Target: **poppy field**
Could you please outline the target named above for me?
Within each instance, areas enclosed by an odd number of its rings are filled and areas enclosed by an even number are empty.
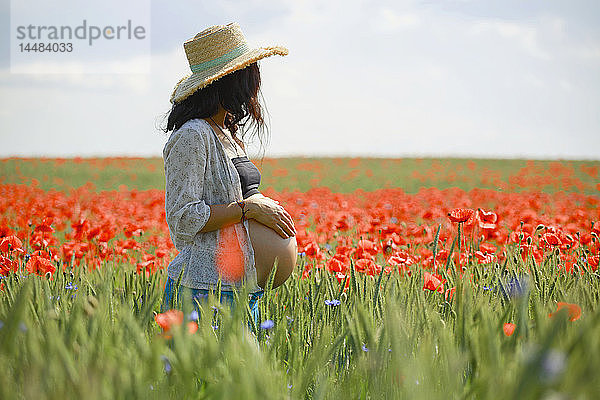
[[[294,273],[282,287],[265,289],[257,325],[249,317],[245,289],[240,290],[238,305],[232,309],[218,302],[218,292],[201,301],[199,311],[180,305],[162,314],[160,308],[168,263],[176,254],[165,222],[163,165],[160,159],[0,159],[0,398],[328,398],[424,398],[588,399],[600,397],[600,270],[600,162],[590,161],[461,160],[457,159],[268,159],[255,161],[262,173],[261,193],[278,200],[295,219],[299,256]]]

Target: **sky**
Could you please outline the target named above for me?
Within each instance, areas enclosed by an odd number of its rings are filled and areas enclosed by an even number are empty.
[[[188,1],[139,0],[141,5],[122,8],[116,0],[88,3],[88,12],[75,7],[54,7],[52,14],[44,9],[49,2],[29,0],[32,21],[87,19],[101,24],[120,18],[147,21],[149,47],[111,53],[110,46],[94,46],[96,62],[87,64],[74,58],[64,73],[11,73],[11,46],[15,47],[11,15],[16,9],[9,0],[0,0],[0,157],[160,156],[167,137],[159,128],[170,108],[169,97],[177,81],[190,72],[182,43],[209,26],[238,22],[251,46],[284,45],[290,50],[286,57],[274,56],[260,61],[263,97],[269,114],[270,138],[263,153],[268,157],[289,156],[416,157],[440,156],[518,158],[600,159],[600,1],[525,1],[519,0],[461,1],[267,0]],[[107,58],[122,71],[110,73],[92,72],[90,67]],[[51,71],[50,61],[42,62],[35,71]],[[260,154],[258,143],[250,144],[250,155]]]

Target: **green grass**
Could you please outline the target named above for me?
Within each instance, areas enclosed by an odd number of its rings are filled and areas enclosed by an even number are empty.
[[[272,330],[258,330],[257,337],[245,327],[244,307],[222,308],[213,320],[212,300],[203,306],[200,330],[192,335],[176,329],[171,342],[161,337],[152,316],[162,296],[161,272],[148,278],[132,273],[132,265],[107,265],[93,272],[57,273],[52,280],[14,275],[4,279],[5,288],[0,300],[0,369],[0,397],[4,399],[115,398],[392,398],[429,399],[440,398],[529,399],[558,395],[568,398],[597,398],[600,393],[600,381],[596,379],[600,364],[600,317],[597,306],[600,295],[600,282],[596,274],[557,275],[554,256],[550,255],[542,265],[509,262],[505,268],[469,266],[462,280],[456,273],[447,277],[457,290],[452,300],[446,301],[441,293],[424,291],[419,267],[409,276],[394,274],[371,277],[353,273],[348,291],[343,294],[335,277],[321,271],[304,280],[297,278],[307,260],[301,259],[293,277],[277,290],[267,291],[261,305],[262,320],[271,319],[276,324]],[[571,322],[562,314],[550,319],[547,314],[555,310],[555,301],[567,301],[579,304],[583,310],[581,319]],[[527,282],[525,291],[510,298],[508,284],[512,278]],[[518,327],[511,338],[503,335],[503,323],[514,322]],[[525,267],[536,268],[535,279],[518,275]],[[324,304],[325,299],[341,299],[341,304],[335,308]],[[78,285],[77,291],[64,289],[69,281]]]
[[[408,158],[404,159],[362,158],[290,158],[253,160],[262,172],[261,190],[271,187],[277,191],[288,190],[306,191],[314,186],[328,186],[332,191],[345,193],[360,189],[367,191],[388,187],[401,187],[406,193],[415,193],[422,187],[435,187],[439,189],[458,187],[467,191],[476,187],[507,191],[536,190],[555,192],[559,190],[574,191],[589,194],[598,194],[600,161],[533,161],[521,160]],[[164,168],[162,158],[126,158],[82,159],[0,159],[0,183],[14,183],[35,184],[46,191],[50,188],[67,191],[71,188],[90,185],[97,190],[111,190],[123,187],[139,190],[164,189]]]

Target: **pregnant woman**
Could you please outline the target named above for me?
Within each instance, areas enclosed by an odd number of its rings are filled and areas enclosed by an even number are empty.
[[[169,265],[162,310],[171,309],[176,282],[181,282],[177,292],[188,298],[202,299],[221,282],[221,299],[233,304],[233,289],[245,284],[251,288],[250,307],[256,323],[257,303],[276,260],[277,264],[274,286],[280,285],[288,278],[296,263],[297,251],[294,222],[288,212],[276,201],[259,193],[260,172],[248,158],[243,139],[250,127],[262,139],[265,130],[262,107],[258,99],[261,81],[257,60],[277,54],[284,56],[289,52],[283,47],[252,48],[248,45],[238,24],[234,23],[224,26],[211,26],[183,44],[192,73],[178,82],[171,96],[172,107],[168,116],[166,132],[172,132],[163,150],[166,183],[165,192],[166,217],[171,239],[179,252]]]

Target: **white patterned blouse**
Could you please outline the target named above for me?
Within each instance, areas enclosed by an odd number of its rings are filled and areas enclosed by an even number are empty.
[[[163,150],[165,174],[165,203],[166,217],[171,239],[179,253],[168,265],[168,276],[177,282],[181,273],[181,285],[197,289],[208,289],[215,288],[220,277],[222,290],[229,290],[240,287],[244,280],[252,293],[261,290],[256,281],[256,272],[254,264],[254,252],[250,239],[247,220],[243,224],[239,222],[217,230],[206,232],[200,232],[210,217],[210,204],[226,204],[243,199],[238,172],[212,127],[204,119],[190,119],[171,134]],[[241,275],[225,271],[232,265],[223,265],[223,260],[228,264],[238,264]]]

